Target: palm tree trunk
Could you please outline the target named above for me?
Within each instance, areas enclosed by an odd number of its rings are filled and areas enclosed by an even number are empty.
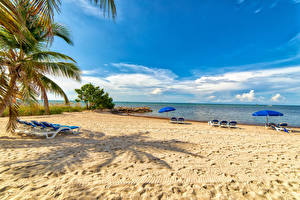
[[[3,98],[1,103],[0,104],[0,116],[2,115],[4,111],[11,101],[13,96],[14,91],[16,84],[17,79],[17,75],[12,75],[9,82],[9,86],[7,91]]]
[[[41,89],[43,101],[44,101],[45,114],[48,115],[50,114],[49,103],[46,91],[44,87],[41,88]]]

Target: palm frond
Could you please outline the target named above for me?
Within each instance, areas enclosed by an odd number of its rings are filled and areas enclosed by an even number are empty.
[[[29,62],[30,64],[36,66],[36,69],[40,71],[39,72],[43,74],[47,74],[55,76],[60,76],[77,80],[78,81],[80,81],[81,80],[80,75],[80,70],[74,63],[58,62],[38,62],[32,61],[34,62]]]
[[[34,38],[32,37],[30,32],[26,26],[25,20],[24,19],[20,13],[18,9],[18,4],[19,6],[20,1],[12,0],[14,1],[6,0],[0,0],[0,27],[5,30],[9,33],[14,36],[17,41],[25,43],[29,45]]]
[[[56,23],[55,23],[52,25],[53,29],[53,36],[56,36],[62,39],[66,42],[71,45],[73,45],[73,42],[71,38],[70,31],[64,26],[60,24]]]
[[[43,28],[50,30],[50,33],[52,33],[52,24],[55,10],[56,12],[60,12],[60,8],[61,2],[60,0],[32,0],[31,3],[31,7],[35,15],[39,15],[40,17],[38,23],[42,25]]]
[[[64,97],[65,103],[68,104],[69,102],[69,100],[67,96],[61,87],[58,85],[53,81],[47,77],[46,76],[42,76],[41,79],[41,81],[45,87],[47,91],[48,91],[55,94],[56,95],[58,95]]]
[[[71,57],[61,53],[50,51],[39,51],[34,53],[32,53],[29,57],[28,55],[27,60],[41,61],[45,61],[62,60],[69,60],[75,63],[77,62],[72,58]]]
[[[109,18],[110,14],[114,20],[117,15],[116,7],[115,2],[114,0],[89,0],[91,3],[100,7],[100,9],[103,9],[103,13],[105,17],[106,12]]]

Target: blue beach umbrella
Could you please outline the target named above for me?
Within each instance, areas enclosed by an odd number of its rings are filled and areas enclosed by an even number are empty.
[[[166,112],[166,113],[177,110],[173,107],[163,107],[165,108],[161,108],[158,112],[158,113],[162,113]],[[168,113],[167,116],[168,118]]]
[[[177,110],[176,109],[172,107],[166,107],[162,108],[157,112],[161,113],[173,111]]]
[[[279,112],[270,110],[262,110],[257,112],[256,112],[251,115],[254,116],[266,116],[267,124],[269,124],[268,119],[269,116],[283,116],[283,114]]]

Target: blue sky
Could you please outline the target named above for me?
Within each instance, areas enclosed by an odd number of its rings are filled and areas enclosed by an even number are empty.
[[[82,70],[82,82],[67,81],[60,79],[55,79],[72,99],[77,98],[74,89],[86,83],[91,82],[106,89],[116,101],[192,102],[275,104],[300,104],[300,0],[271,0],[267,1],[259,0],[184,0],[127,0],[117,1],[118,16],[115,21],[104,17],[100,10],[90,5],[87,0],[63,0],[61,14],[55,16],[56,20],[71,29],[74,46],[69,46],[59,39],[55,40],[52,48],[69,55],[75,59]],[[60,97],[51,96],[52,99],[60,99]]]

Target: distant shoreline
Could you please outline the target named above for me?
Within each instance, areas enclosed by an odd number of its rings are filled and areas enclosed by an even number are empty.
[[[270,105],[266,104],[257,104],[233,103],[224,103],[202,102],[194,103],[188,102],[190,103],[182,102],[146,102],[140,101],[142,102],[120,101],[115,101],[112,103],[121,104],[136,104],[134,103],[141,104],[163,104],[161,105],[168,104],[178,104],[203,105],[232,105],[249,106],[266,106],[270,107],[275,106],[291,106],[300,107],[300,103],[299,105],[295,104],[294,105],[286,104],[274,104]],[[65,101],[63,100],[49,100],[50,104],[52,102],[62,103]],[[75,100],[70,100],[70,102],[77,103]],[[41,99],[40,102],[42,102]]]
[[[166,120],[171,118],[163,117],[153,116],[138,114],[131,114],[133,113],[128,114],[124,114],[120,113],[121,114],[114,114],[112,115],[128,116],[137,117],[148,118],[155,119],[159,119]],[[259,124],[255,124],[239,123],[237,120],[238,124],[242,125],[251,126],[263,126],[265,125]],[[185,119],[187,121],[191,122],[208,123],[208,121],[195,120]],[[295,128],[300,128],[300,126],[290,126],[288,127]],[[103,114],[113,114],[108,112],[107,112],[103,112]]]

